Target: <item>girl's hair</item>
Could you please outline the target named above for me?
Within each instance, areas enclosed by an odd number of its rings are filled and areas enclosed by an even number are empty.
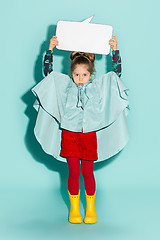
[[[72,61],[71,60],[71,65],[70,69],[71,71],[71,76],[73,71],[74,71],[76,65],[79,64],[84,64],[88,66],[88,72],[89,70],[90,74],[94,74],[92,73],[95,72],[94,64],[95,58],[95,54],[91,53],[79,52],[72,52],[70,56],[70,57]]]

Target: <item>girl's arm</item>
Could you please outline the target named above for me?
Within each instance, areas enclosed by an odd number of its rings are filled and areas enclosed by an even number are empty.
[[[112,69],[120,78],[121,76],[121,58],[119,52],[119,50],[114,50],[116,51],[112,51]]]
[[[46,76],[53,71],[53,48],[58,45],[58,41],[56,36],[53,36],[50,41],[49,49],[46,52],[44,59],[44,75]]]
[[[119,50],[117,50],[117,37],[115,36],[114,35],[112,39],[110,39],[109,43],[112,49],[112,68],[115,73],[120,77],[121,75],[121,58],[119,52]]]
[[[47,50],[44,58],[44,62],[42,63],[44,63],[44,67],[43,72],[44,70],[44,75],[46,76],[53,71],[53,52],[51,50]]]

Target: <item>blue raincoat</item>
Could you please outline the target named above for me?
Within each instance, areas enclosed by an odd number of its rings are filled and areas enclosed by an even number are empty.
[[[96,131],[97,137],[97,147],[98,159],[96,162],[105,160],[116,154],[124,148],[128,140],[128,128],[126,118],[129,108],[128,96],[127,91],[128,89],[116,73],[112,71],[98,78],[91,80],[86,84],[82,86],[77,86],[69,76],[64,74],[53,71],[33,88],[32,91],[37,97],[34,106],[38,113],[34,131],[36,137],[45,152],[51,155],[58,160],[62,161],[66,161],[66,158],[60,157],[62,128],[74,132],[86,132]]]

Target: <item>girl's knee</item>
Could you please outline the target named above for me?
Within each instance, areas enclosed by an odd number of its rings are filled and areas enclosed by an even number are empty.
[[[71,176],[73,178],[79,178],[80,174],[80,168],[73,168],[69,170],[69,176]]]
[[[90,163],[88,160],[87,164],[85,161],[85,165],[83,161],[82,166],[82,174],[84,178],[93,177],[94,176],[93,173],[93,162],[90,161]]]
[[[68,161],[69,173],[69,177],[75,178],[79,178],[80,174],[80,159],[78,158],[69,158],[67,159]]]

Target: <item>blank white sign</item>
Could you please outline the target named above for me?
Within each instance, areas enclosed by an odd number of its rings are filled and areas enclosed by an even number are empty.
[[[65,21],[58,21],[57,23],[56,34],[57,38],[59,45],[58,43],[57,49],[63,50],[74,51],[87,52],[89,53],[102,54],[106,55],[110,53],[110,48],[109,41],[112,37],[113,27],[109,25],[90,23],[90,22],[93,17],[93,16],[81,22]]]

